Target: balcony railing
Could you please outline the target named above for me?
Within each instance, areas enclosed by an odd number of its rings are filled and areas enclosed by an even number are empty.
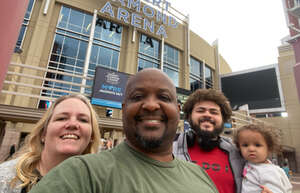
[[[33,65],[20,64],[12,62],[8,71],[6,79],[4,82],[4,88],[0,91],[0,95],[21,96],[38,99],[39,100],[46,100],[51,101],[55,100],[54,95],[50,96],[44,96],[40,93],[47,92],[57,92],[73,94],[78,93],[69,89],[59,88],[53,87],[55,86],[50,87],[43,85],[43,81],[50,81],[58,83],[64,85],[76,86],[80,88],[86,88],[91,89],[92,87],[87,85],[83,85],[79,83],[69,82],[70,81],[51,79],[43,76],[48,72],[57,74],[63,76],[68,76],[74,78],[79,78],[88,80],[92,80],[93,78],[85,76],[72,73],[64,72],[58,70],[54,70],[42,67],[33,66]],[[89,97],[89,94],[83,93],[88,97]]]
[[[274,130],[275,128],[275,132],[278,136],[282,137],[282,130],[271,123],[267,122],[261,120],[248,115],[248,113],[244,111],[233,111],[233,114],[231,119],[232,123],[232,129],[231,127],[232,132],[230,132],[231,136],[233,131],[234,132],[239,128],[245,125],[250,124],[255,124],[266,125],[271,126]]]

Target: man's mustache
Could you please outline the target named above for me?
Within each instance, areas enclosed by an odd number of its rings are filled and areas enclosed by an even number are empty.
[[[214,125],[215,127],[216,123],[216,122],[210,118],[208,117],[203,117],[203,118],[199,120],[199,125],[204,122],[208,122]]]

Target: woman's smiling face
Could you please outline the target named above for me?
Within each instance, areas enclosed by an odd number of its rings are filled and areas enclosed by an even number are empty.
[[[51,156],[59,156],[61,155],[66,156],[79,155],[83,153],[87,147],[91,140],[92,132],[91,118],[91,114],[89,109],[87,105],[79,99],[75,98],[69,98],[59,103],[55,108],[43,135],[41,140],[44,142],[44,146],[43,153],[47,153]]]

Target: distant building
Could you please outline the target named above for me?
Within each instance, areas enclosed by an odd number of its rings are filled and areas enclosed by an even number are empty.
[[[296,84],[299,99],[300,101],[300,38],[300,25],[299,21],[300,15],[300,0],[282,0],[283,4],[284,12],[286,20],[287,25],[288,29],[289,27],[290,35],[283,40],[287,42],[293,47],[294,54],[295,53],[294,58],[295,56],[295,62],[293,67]]]
[[[289,165],[293,171],[297,172],[300,162],[298,150],[300,146],[299,140],[297,140],[300,136],[298,132],[300,125],[299,119],[300,115],[300,105],[297,99],[297,93],[293,71],[293,67],[294,59],[291,45],[286,45],[286,44],[279,47],[279,55],[278,64],[269,65],[237,72],[226,74],[221,76],[221,80],[222,90],[229,99],[234,110],[241,110],[244,105],[248,105],[250,117],[248,122],[256,122],[262,121],[270,124],[278,129],[278,135],[281,136],[283,155],[276,155],[276,159],[279,164],[283,164],[285,159],[289,160]],[[239,112],[235,112],[234,117],[236,128],[247,123],[247,116],[242,116]]]
[[[284,141],[292,147],[296,148],[296,153],[297,167],[300,168],[300,141],[298,140],[300,135],[299,131],[300,131],[300,90],[300,25],[299,21],[300,15],[300,0],[282,0],[284,12],[286,20],[287,26],[291,34],[282,40],[283,45],[279,47],[279,57],[278,61],[280,65],[281,77],[281,81],[283,84],[284,94],[287,112],[288,117],[282,121],[278,121],[278,124],[283,127],[288,128],[286,131]]]

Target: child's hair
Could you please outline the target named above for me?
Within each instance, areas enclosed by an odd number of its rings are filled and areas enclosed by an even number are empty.
[[[243,126],[236,131],[234,135],[234,142],[239,149],[239,136],[240,132],[247,130],[260,133],[262,135],[266,142],[268,149],[269,152],[279,153],[281,151],[280,146],[280,137],[277,131],[273,127],[265,125],[266,124],[251,124]]]

